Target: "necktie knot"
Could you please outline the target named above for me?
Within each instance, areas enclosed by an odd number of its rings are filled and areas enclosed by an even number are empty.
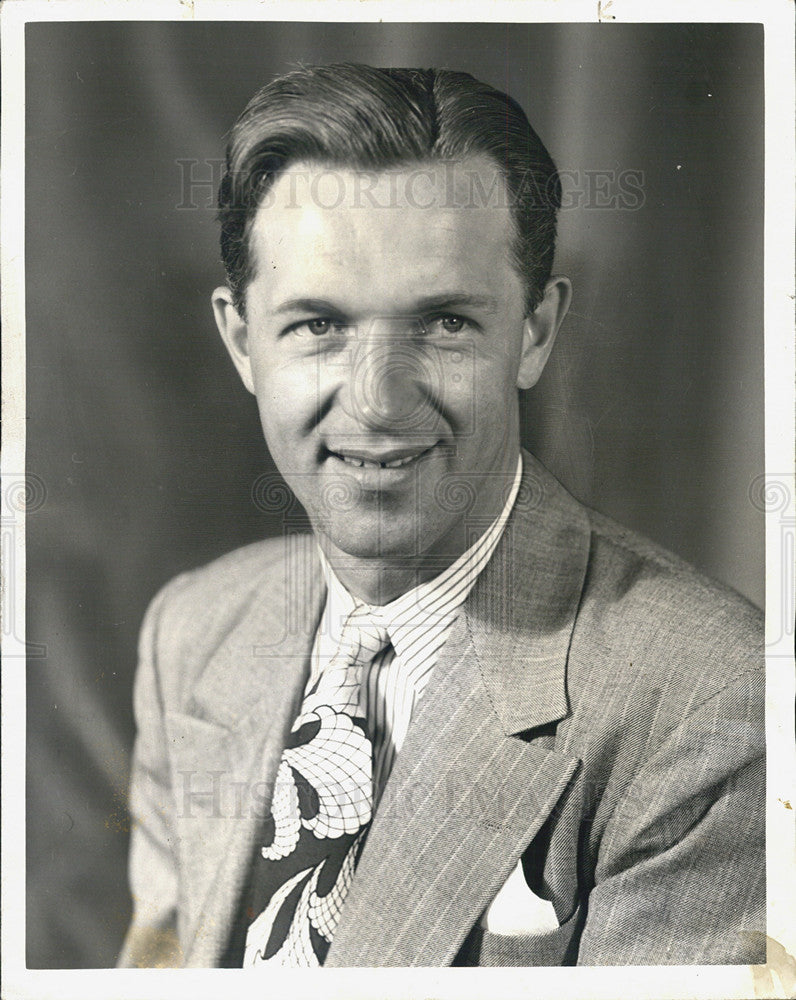
[[[347,641],[357,643],[358,651],[354,657],[359,661],[368,662],[390,643],[389,631],[381,609],[362,605],[355,608],[348,616],[343,627],[343,641],[350,637]]]
[[[315,687],[305,698],[302,708],[302,717],[309,711],[314,711],[321,705],[328,705],[336,711],[362,718],[365,714],[361,703],[362,685],[365,669],[390,643],[389,633],[386,624],[376,610],[360,605],[349,614],[343,624],[336,652],[323,669]]]

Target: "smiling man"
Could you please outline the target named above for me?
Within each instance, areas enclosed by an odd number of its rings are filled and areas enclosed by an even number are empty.
[[[502,170],[483,154],[456,161],[395,164],[376,174],[302,161],[284,169],[252,221],[249,239],[256,272],[247,284],[244,315],[231,289],[217,289],[214,302],[218,326],[246,387],[257,397],[265,439],[276,464],[310,516],[322,549],[348,590],[370,603],[383,604],[437,573],[468,548],[473,525],[493,521],[501,511],[519,462],[518,390],[537,382],[570,298],[567,278],[546,282],[536,310],[526,313],[526,282],[512,262],[514,232]],[[438,502],[439,487],[459,482],[473,486],[468,515]],[[338,485],[353,493],[351,503],[337,507],[324,501]],[[362,199],[363,176],[369,178],[368,199]],[[474,192],[493,192],[492,200],[475,198]]]
[[[212,295],[217,326],[245,386],[256,397],[265,441],[282,476],[308,514],[313,533],[258,543],[172,581],[153,602],[142,630],[136,697],[138,732],[132,788],[131,884],[136,908],[121,964],[198,966],[680,964],[764,961],[762,638],[758,611],[642,539],[578,504],[520,444],[518,392],[537,384],[569,305],[570,281],[551,275],[560,184],[551,158],[514,100],[464,74],[342,65],[298,70],[257,93],[232,130],[219,202],[228,285]]]

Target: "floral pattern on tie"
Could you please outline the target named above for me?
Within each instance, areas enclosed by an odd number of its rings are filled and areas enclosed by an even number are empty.
[[[285,750],[279,767],[271,809],[274,831],[272,842],[262,848],[262,856],[268,860],[278,860],[290,854],[298,844],[301,826],[308,829],[318,838],[334,838],[358,832],[371,818],[372,789],[371,784],[371,744],[364,732],[348,715],[337,712],[327,705],[321,705],[299,718],[292,742]]]
[[[307,692],[281,758],[261,850],[259,885],[264,907],[248,929],[243,966],[268,963],[291,967],[320,966],[326,958],[372,817],[373,787],[373,747],[366,730],[362,700],[362,668],[390,644],[386,625],[377,622],[374,610],[363,606],[352,611],[344,623],[335,655]]]
[[[372,814],[372,746],[361,721],[313,697],[307,701],[312,707],[299,715],[279,765],[270,814],[271,840],[260,849],[265,862],[291,862],[291,855],[316,862],[289,876],[249,928],[243,967],[268,963],[289,967],[316,967],[322,964],[334,934]]]
[[[285,967],[319,967],[323,961],[338,923],[341,910],[353,877],[357,856],[365,831],[361,831],[346,853],[334,884],[328,893],[321,895],[317,891],[319,882],[330,862],[328,857],[314,867],[297,873],[276,892],[266,908],[251,925],[243,963],[244,967],[267,964]],[[291,920],[281,943],[274,951],[275,926],[284,908]],[[301,893],[294,908],[291,898],[301,886]]]

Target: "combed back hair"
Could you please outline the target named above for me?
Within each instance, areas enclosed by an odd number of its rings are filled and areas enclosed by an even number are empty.
[[[458,160],[485,154],[502,170],[515,229],[511,262],[524,281],[528,314],[540,304],[553,262],[557,212],[561,202],[561,187],[555,164],[516,100],[465,73],[446,70],[378,68],[351,63],[300,68],[273,80],[256,93],[233,126],[226,152],[226,166],[218,197],[222,257],[235,306],[245,319],[245,291],[255,275],[249,237],[258,206],[278,176],[292,164],[304,163],[371,171],[438,160]]]

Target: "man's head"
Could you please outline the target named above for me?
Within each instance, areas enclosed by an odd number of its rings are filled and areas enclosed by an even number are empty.
[[[554,166],[513,101],[462,74],[383,70],[344,66],[302,71],[261,90],[237,124],[230,142],[229,171],[221,191],[224,252],[231,286],[215,290],[213,303],[219,329],[246,387],[256,395],[264,434],[276,465],[309,514],[322,545],[335,560],[373,566],[379,585],[401,567],[427,577],[459,555],[501,510],[516,466],[519,444],[517,390],[537,382],[569,302],[569,281],[549,278],[556,213],[542,192],[558,189]],[[394,594],[406,581],[385,586]],[[319,87],[324,100],[309,97]],[[359,152],[345,158],[343,147]]]
[[[557,212],[561,201],[561,188],[555,165],[518,104],[511,97],[464,73],[447,70],[381,69],[352,63],[305,68],[277,78],[257,92],[235,124],[227,148],[226,170],[219,192],[222,256],[236,307],[244,317],[246,287],[256,272],[249,238],[256,210],[280,173],[297,162],[375,171],[432,161],[456,162],[483,154],[502,169],[513,221],[512,262],[526,285],[526,309],[531,313],[540,302],[553,264]],[[489,191],[468,191],[469,198],[489,197]]]

